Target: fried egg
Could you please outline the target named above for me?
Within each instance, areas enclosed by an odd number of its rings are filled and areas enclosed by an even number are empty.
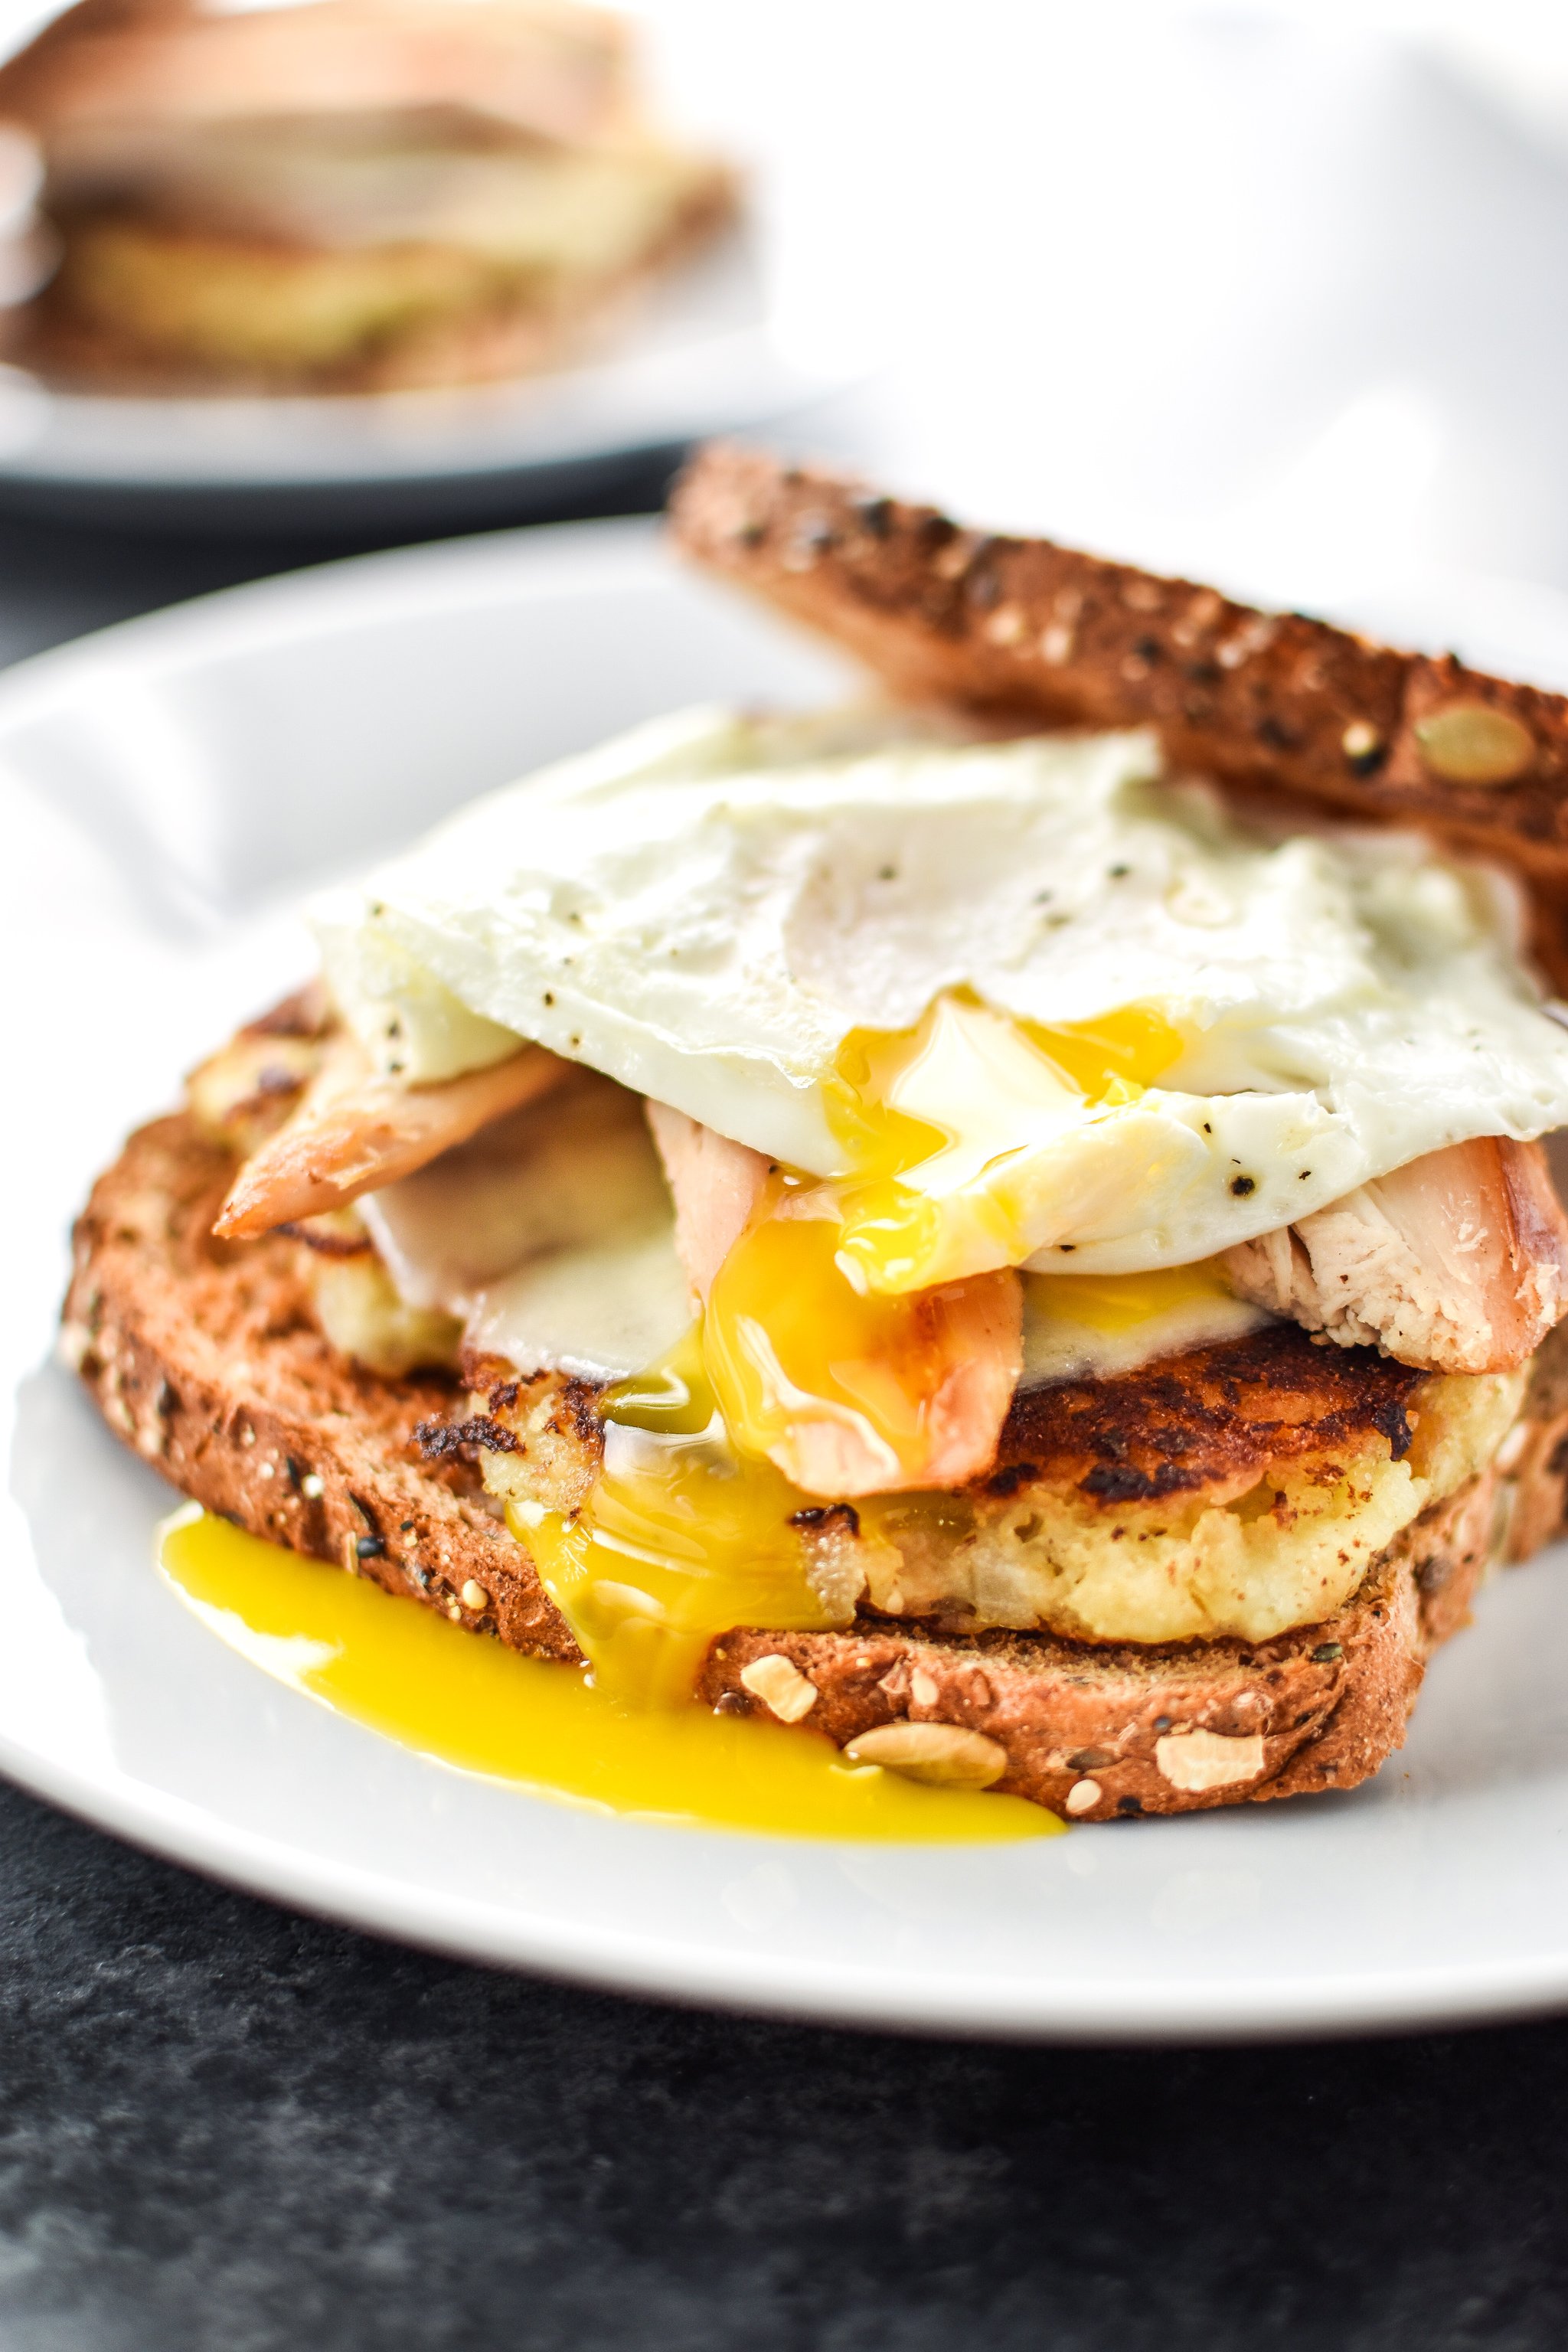
[[[329,982],[379,1067],[416,1083],[495,1058],[517,1038],[535,1039],[836,1190],[839,1267],[861,1293],[898,1295],[1009,1266],[1100,1277],[1191,1265],[1301,1217],[1428,1151],[1482,1134],[1531,1139],[1568,1122],[1568,1044],[1520,964],[1503,886],[1405,835],[1334,831],[1273,838],[1226,814],[1208,791],[1166,778],[1153,738],[1132,732],[974,742],[859,740],[838,721],[773,720],[702,709],[660,721],[484,798],[316,915]]]

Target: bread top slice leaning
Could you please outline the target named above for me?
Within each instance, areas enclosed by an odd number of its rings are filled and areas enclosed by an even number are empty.
[[[1157,575],[1052,543],[961,527],[936,509],[877,494],[848,478],[729,444],[704,448],[678,480],[669,509],[679,551],[859,657],[898,698],[1043,725],[1155,726],[1171,761],[1228,785],[1377,822],[1418,826],[1458,850],[1509,866],[1530,886],[1537,917],[1534,949],[1555,985],[1568,987],[1568,698],[1473,671],[1453,656],[1408,655],[1298,614],[1264,614],[1191,582]]]

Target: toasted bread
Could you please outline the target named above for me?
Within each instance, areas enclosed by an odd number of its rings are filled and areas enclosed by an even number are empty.
[[[851,479],[731,445],[710,445],[691,462],[671,497],[673,532],[681,552],[856,654],[903,700],[963,708],[1017,723],[1157,727],[1170,760],[1237,790],[1425,829],[1457,849],[1512,867],[1531,887],[1537,914],[1535,950],[1557,985],[1568,985],[1568,698],[1469,669],[1454,656],[1407,655],[1297,614],[1263,614],[1204,587],[1056,545],[962,528],[935,509],[871,493]]]
[[[239,1245],[216,1240],[210,1229],[236,1163],[183,1112],[143,1128],[96,1186],[79,1226],[62,1342],[115,1432],[184,1493],[259,1535],[414,1598],[527,1654],[582,1664],[574,1636],[463,1457],[487,1433],[466,1425],[463,1391],[438,1376],[383,1381],[335,1357],[314,1321],[304,1245],[282,1234]],[[869,1616],[844,1633],[787,1634],[742,1628],[713,1643],[700,1694],[730,1712],[763,1709],[746,1670],[781,1655],[816,1688],[810,1722],[843,1744],[893,1724],[945,1725],[998,1743],[1007,1760],[999,1787],[1082,1817],[1186,1810],[1359,1782],[1399,1745],[1430,1648],[1465,1622],[1478,1577],[1518,1528],[1532,1548],[1561,1524],[1568,1459],[1568,1349],[1543,1348],[1524,1415],[1492,1468],[1431,1509],[1384,1550],[1346,1604],[1322,1622],[1267,1641],[1091,1645],[1045,1633],[914,1631]],[[1321,1360],[1341,1421],[1399,1412],[1411,1376],[1364,1350]],[[1227,1434],[1223,1379],[1212,1371],[1199,1412],[1216,1458],[1258,1442],[1246,1405],[1280,1381],[1279,1367],[1237,1357],[1243,1402]],[[599,1439],[593,1391],[565,1381],[537,1397],[568,1460],[590,1470]],[[1103,1455],[1110,1426],[1097,1415],[1087,1450]],[[418,1443],[420,1423],[449,1431],[450,1444]]]
[[[377,108],[466,106],[550,139],[597,136],[621,118],[627,104],[627,44],[618,17],[567,0],[493,0],[456,9],[434,0],[336,0],[331,7],[289,5],[257,10],[205,10],[177,0],[83,0],[58,16],[0,71],[0,114],[49,136],[81,125],[165,122],[305,110],[330,113]]]
[[[412,1438],[417,1423],[451,1412],[452,1383],[416,1374],[390,1382],[350,1367],[322,1339],[311,1305],[305,1245],[280,1234],[255,1244],[220,1244],[209,1230],[236,1169],[233,1155],[205,1139],[187,1113],[142,1128],[96,1187],[76,1233],[76,1266],[66,1307],[62,1339],[114,1431],[184,1491],[262,1536],[416,1595],[537,1655],[579,1660],[576,1643],[469,1474],[425,1465]],[[465,1585],[483,1586],[489,1605],[477,1613],[461,1601]]]

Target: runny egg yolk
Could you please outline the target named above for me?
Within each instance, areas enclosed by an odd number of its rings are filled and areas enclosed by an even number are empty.
[[[1024,1182],[1037,1198],[1042,1160],[1053,1141],[1132,1102],[1178,1061],[1187,1041],[1159,1008],[1132,1004],[1084,1024],[1047,1026],[1005,1017],[963,992],[940,997],[912,1031],[852,1033],[841,1049],[827,1096],[829,1120],[851,1170],[833,1189],[840,1222],[839,1257],[852,1280],[882,1294],[922,1288],[958,1274],[1019,1263],[1029,1255]]]
[[[1136,1005],[1080,1026],[1029,1030],[964,996],[940,998],[916,1029],[897,1034],[857,1032],[842,1053],[829,1102],[852,1173],[821,1183],[774,1171],[710,1287],[702,1344],[706,1369],[728,1429],[742,1451],[768,1457],[811,1495],[830,1498],[959,1484],[985,1469],[1020,1368],[1016,1263],[1029,1253],[1007,1181],[1010,1162],[1054,1120],[1058,1128],[1128,1102],[1182,1052],[1182,1035],[1162,1013]]]
[[[703,1330],[703,1360],[727,1428],[742,1451],[769,1457],[813,1496],[835,1498],[923,1485],[954,1484],[984,1468],[1020,1370],[1021,1305],[1011,1272],[983,1274],[929,1291],[879,1294],[858,1283],[841,1254],[843,1225],[832,1188],[809,1186],[775,1173],[711,1285]],[[979,1453],[965,1433],[978,1414],[985,1424]]]
[[[710,1644],[738,1624],[763,1625],[779,1630],[828,1630],[852,1622],[855,1593],[847,1584],[836,1594],[813,1584],[811,1536],[826,1516],[822,1500],[802,1490],[760,1453],[736,1442],[708,1370],[711,1328],[698,1324],[665,1362],[607,1392],[604,1469],[580,1510],[571,1516],[513,1504],[508,1518],[593,1664],[597,1687],[631,1706],[676,1707],[687,1701]],[[1117,1277],[1028,1276],[1037,1307],[1105,1331],[1123,1332],[1225,1289],[1211,1269],[1199,1266]],[[850,1525],[873,1544],[892,1540],[912,1508],[941,1513],[942,1496],[902,1495],[858,1499]],[[907,1401],[898,1415],[907,1428]]]
[[[1007,1164],[1023,1147],[1133,1099],[1181,1055],[1183,1036],[1159,1012],[1132,1006],[1089,1025],[1028,1028],[962,997],[946,997],[910,1033],[858,1033],[844,1049],[831,1093],[832,1116],[852,1172],[825,1182],[775,1169],[713,1281],[703,1318],[670,1358],[606,1396],[604,1469],[582,1509],[571,1516],[511,1507],[516,1533],[611,1695],[639,1705],[676,1705],[687,1697],[710,1643],[739,1623],[805,1631],[848,1622],[853,1602],[814,1587],[805,1535],[826,1500],[854,1495],[861,1534],[879,1539],[878,1494],[958,1486],[987,1465],[953,1473],[952,1433],[990,1365],[991,1448],[1018,1372],[1019,1211],[1007,1188]],[[1121,1332],[1222,1286],[1210,1268],[1117,1277],[1029,1276],[1034,1310]],[[931,1273],[956,1247],[985,1270],[945,1282]]]
[[[971,1375],[966,1335],[987,1325],[991,1292],[1016,1282],[1011,1274],[983,1276],[931,1297],[878,1297],[857,1291],[835,1263],[836,1223],[771,1213],[792,1201],[784,1181],[773,1179],[768,1196],[716,1277],[706,1315],[666,1361],[607,1392],[603,1469],[576,1515],[512,1509],[512,1528],[593,1664],[599,1686],[633,1705],[671,1706],[687,1698],[710,1641],[740,1622],[792,1631],[847,1623],[853,1608],[835,1608],[810,1583],[805,1529],[822,1518],[822,1495],[878,1486],[903,1489],[941,1482],[943,1401]],[[994,1418],[998,1425],[1018,1370],[1018,1309],[1011,1298],[1013,1337]],[[808,1488],[784,1474],[792,1467],[811,1475]]]
[[[592,1663],[598,1686],[630,1704],[669,1706],[688,1699],[698,1670],[713,1636],[744,1622],[783,1630],[823,1629],[847,1621],[826,1605],[807,1580],[805,1550],[794,1517],[811,1504],[769,1461],[741,1453],[731,1441],[705,1369],[700,1327],[660,1366],[610,1391],[605,1402],[605,1442],[602,1471],[584,1506],[574,1516],[511,1510],[512,1532],[531,1554],[549,1591]]]

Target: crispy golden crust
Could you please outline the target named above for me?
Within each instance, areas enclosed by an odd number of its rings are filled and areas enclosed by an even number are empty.
[[[574,1662],[581,1654],[526,1556],[491,1516],[463,1454],[495,1442],[496,1425],[453,1427],[451,1444],[421,1453],[415,1428],[465,1423],[463,1391],[434,1377],[382,1381],[335,1359],[313,1324],[301,1244],[280,1235],[240,1245],[215,1242],[209,1225],[235,1163],[183,1114],[143,1128],[97,1184],[80,1223],[62,1339],[112,1429],[181,1489],[261,1536],[359,1573],[532,1654]],[[799,1635],[743,1629],[715,1643],[700,1686],[710,1703],[744,1709],[757,1705],[740,1675],[756,1658],[785,1654],[818,1689],[807,1723],[841,1740],[892,1721],[945,1722],[983,1731],[1007,1749],[1006,1789],[1088,1818],[1173,1811],[1354,1784],[1400,1743],[1428,1647],[1464,1622],[1477,1577],[1512,1520],[1514,1556],[1559,1530],[1568,1467],[1568,1377],[1543,1350],[1536,1405],[1503,1452],[1509,1475],[1477,1478],[1396,1538],[1348,1604],[1327,1622],[1252,1646],[1234,1641],[1093,1647],[1041,1633],[916,1634],[870,1616],[845,1634]],[[1235,1475],[1239,1449],[1295,1444],[1330,1420],[1351,1433],[1403,1406],[1402,1368],[1347,1374],[1342,1359],[1312,1349],[1299,1361],[1289,1342],[1196,1368],[1192,1407],[1156,1399],[1137,1411],[1164,1414],[1165,1448],[1186,1436],[1193,1458]],[[1127,1410],[1134,1377],[1110,1423],[1058,1391],[1055,1405],[1027,1400],[1015,1419],[1049,1462],[1089,1476],[1098,1465],[1158,1478],[1154,1442]],[[580,1384],[532,1383],[536,1413],[569,1473],[596,1455],[595,1400]],[[1191,1734],[1262,1743],[1258,1770],[1220,1785],[1188,1787],[1190,1751],[1159,1745]],[[477,1613],[460,1597],[471,1579],[489,1598]]]
[[[1163,1359],[1131,1374],[1037,1389],[1016,1397],[1004,1425],[994,1469],[957,1493],[983,1504],[1072,1491],[1111,1514],[1121,1506],[1181,1497],[1227,1498],[1307,1457],[1360,1454],[1370,1437],[1385,1440],[1394,1459],[1402,1460],[1411,1445],[1410,1400],[1428,1376],[1366,1350],[1328,1349],[1293,1324],[1279,1324],[1239,1339]],[[584,1489],[596,1471],[603,1442],[591,1384],[546,1374],[521,1383],[499,1360],[477,1359],[464,1366],[469,1390],[488,1393],[489,1413],[469,1418],[466,1444],[506,1447],[506,1430],[548,1400],[563,1443],[571,1444]],[[825,1523],[854,1513],[837,1504],[808,1514]],[[555,1415],[556,1398],[571,1398],[571,1412]]]
[[[1278,1465],[1339,1448],[1356,1451],[1370,1433],[1386,1438],[1396,1460],[1408,1450],[1411,1433],[1405,1408],[1425,1375],[1365,1350],[1326,1350],[1293,1324],[1279,1324],[1237,1340],[1161,1360],[1131,1374],[1036,1390],[1016,1399],[1004,1430],[995,1469],[977,1488],[984,1496],[1010,1496],[1037,1486],[1073,1488],[1108,1507],[1203,1492],[1238,1493]]]
[[[1062,547],[961,528],[936,510],[875,494],[855,481],[724,444],[701,451],[677,486],[669,511],[681,551],[830,637],[866,662],[903,698],[960,706],[1047,724],[1156,725],[1171,760],[1243,788],[1264,789],[1371,818],[1420,824],[1457,846],[1509,864],[1545,888],[1542,948],[1561,971],[1564,918],[1557,902],[1568,889],[1568,698],[1470,671],[1452,656],[1408,656],[1298,614],[1264,614],[1191,582],[1153,575]]]

